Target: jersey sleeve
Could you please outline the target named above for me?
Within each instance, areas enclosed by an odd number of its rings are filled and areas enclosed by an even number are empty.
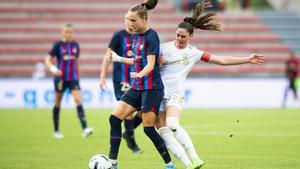
[[[78,42],[76,42],[77,51],[76,56],[76,58],[79,58],[80,54],[80,46]]]
[[[207,52],[205,50],[202,54],[200,59],[205,62],[209,62],[211,56],[212,55]]]
[[[59,43],[58,42],[54,43],[54,44],[51,50],[50,50],[48,54],[52,57],[57,57],[58,56],[59,48]]]
[[[160,54],[160,43],[159,38],[156,32],[154,32],[149,35],[151,36],[147,36],[146,39],[146,45],[147,43],[146,52],[146,58],[149,55],[155,55],[157,59],[158,58]]]
[[[110,42],[108,47],[114,51],[116,52],[117,50],[118,45],[119,47],[119,37],[118,39],[119,35],[119,32],[118,32],[114,33],[114,34]]]

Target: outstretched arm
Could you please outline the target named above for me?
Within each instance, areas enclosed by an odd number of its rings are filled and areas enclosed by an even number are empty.
[[[237,65],[249,63],[254,64],[261,64],[265,61],[265,57],[263,55],[255,54],[251,54],[250,56],[246,57],[239,57],[225,56],[223,57],[219,56],[211,55],[208,61],[210,63],[212,63],[225,66],[228,65]]]

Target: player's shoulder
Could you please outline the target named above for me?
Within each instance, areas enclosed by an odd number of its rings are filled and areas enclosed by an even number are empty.
[[[186,48],[192,53],[200,53],[200,54],[205,52],[203,51],[202,50],[197,48],[197,47],[193,45],[190,45]]]
[[[160,44],[161,48],[169,48],[174,46],[174,41],[171,41],[167,42],[161,43],[161,46]]]

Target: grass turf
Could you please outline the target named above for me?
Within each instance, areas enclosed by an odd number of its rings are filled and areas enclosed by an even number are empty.
[[[228,109],[223,110],[187,109],[183,111],[181,122],[183,126],[189,133],[198,152],[206,163],[203,169],[296,169],[300,168],[300,111],[296,109]],[[61,130],[66,137],[61,140],[55,140],[52,136],[52,117],[50,109],[0,109],[0,169],[88,169],[87,165],[90,157],[96,154],[101,153],[107,154],[109,147],[109,129],[108,118],[111,110],[97,109],[87,109],[87,118],[89,125],[95,127],[95,133],[88,139],[81,138],[81,128],[75,110],[71,109],[61,109]],[[122,140],[119,157],[119,169],[162,169],[164,166],[163,162],[150,141],[143,132],[142,127],[138,127],[136,131],[137,144],[146,152],[140,154],[132,154],[130,150],[126,147],[125,141]],[[178,160],[172,157],[178,169],[185,169]]]

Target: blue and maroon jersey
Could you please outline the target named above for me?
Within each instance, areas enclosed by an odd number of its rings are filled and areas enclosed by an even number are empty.
[[[62,77],[58,77],[62,79],[60,80],[68,81],[79,80],[78,68],[77,64],[77,59],[79,58],[80,50],[79,45],[78,43],[74,41],[70,42],[64,42],[61,40],[56,42],[55,42],[50,52],[49,50],[49,55],[50,55],[57,58],[57,68],[61,70],[63,74]]]
[[[155,55],[156,59],[154,69],[147,75],[141,78],[134,78],[132,83],[132,87],[131,88],[135,90],[142,90],[161,89],[164,87],[162,81],[159,70],[159,66],[158,61],[160,50],[160,43],[159,38],[157,34],[153,29],[150,29],[143,34],[134,34],[133,37],[133,42],[132,46],[133,56],[135,60],[132,70],[134,72],[139,72],[144,69],[144,68],[147,64],[147,56],[151,55]]]
[[[133,39],[132,40],[132,35],[129,33],[124,29],[122,30],[114,33],[114,34],[112,38],[108,47],[118,54],[118,55],[122,57],[131,58],[132,56],[132,47],[131,47]],[[116,82],[125,82],[130,84],[131,80],[130,79],[130,65],[125,64],[118,62],[114,62],[113,69],[113,81]]]

